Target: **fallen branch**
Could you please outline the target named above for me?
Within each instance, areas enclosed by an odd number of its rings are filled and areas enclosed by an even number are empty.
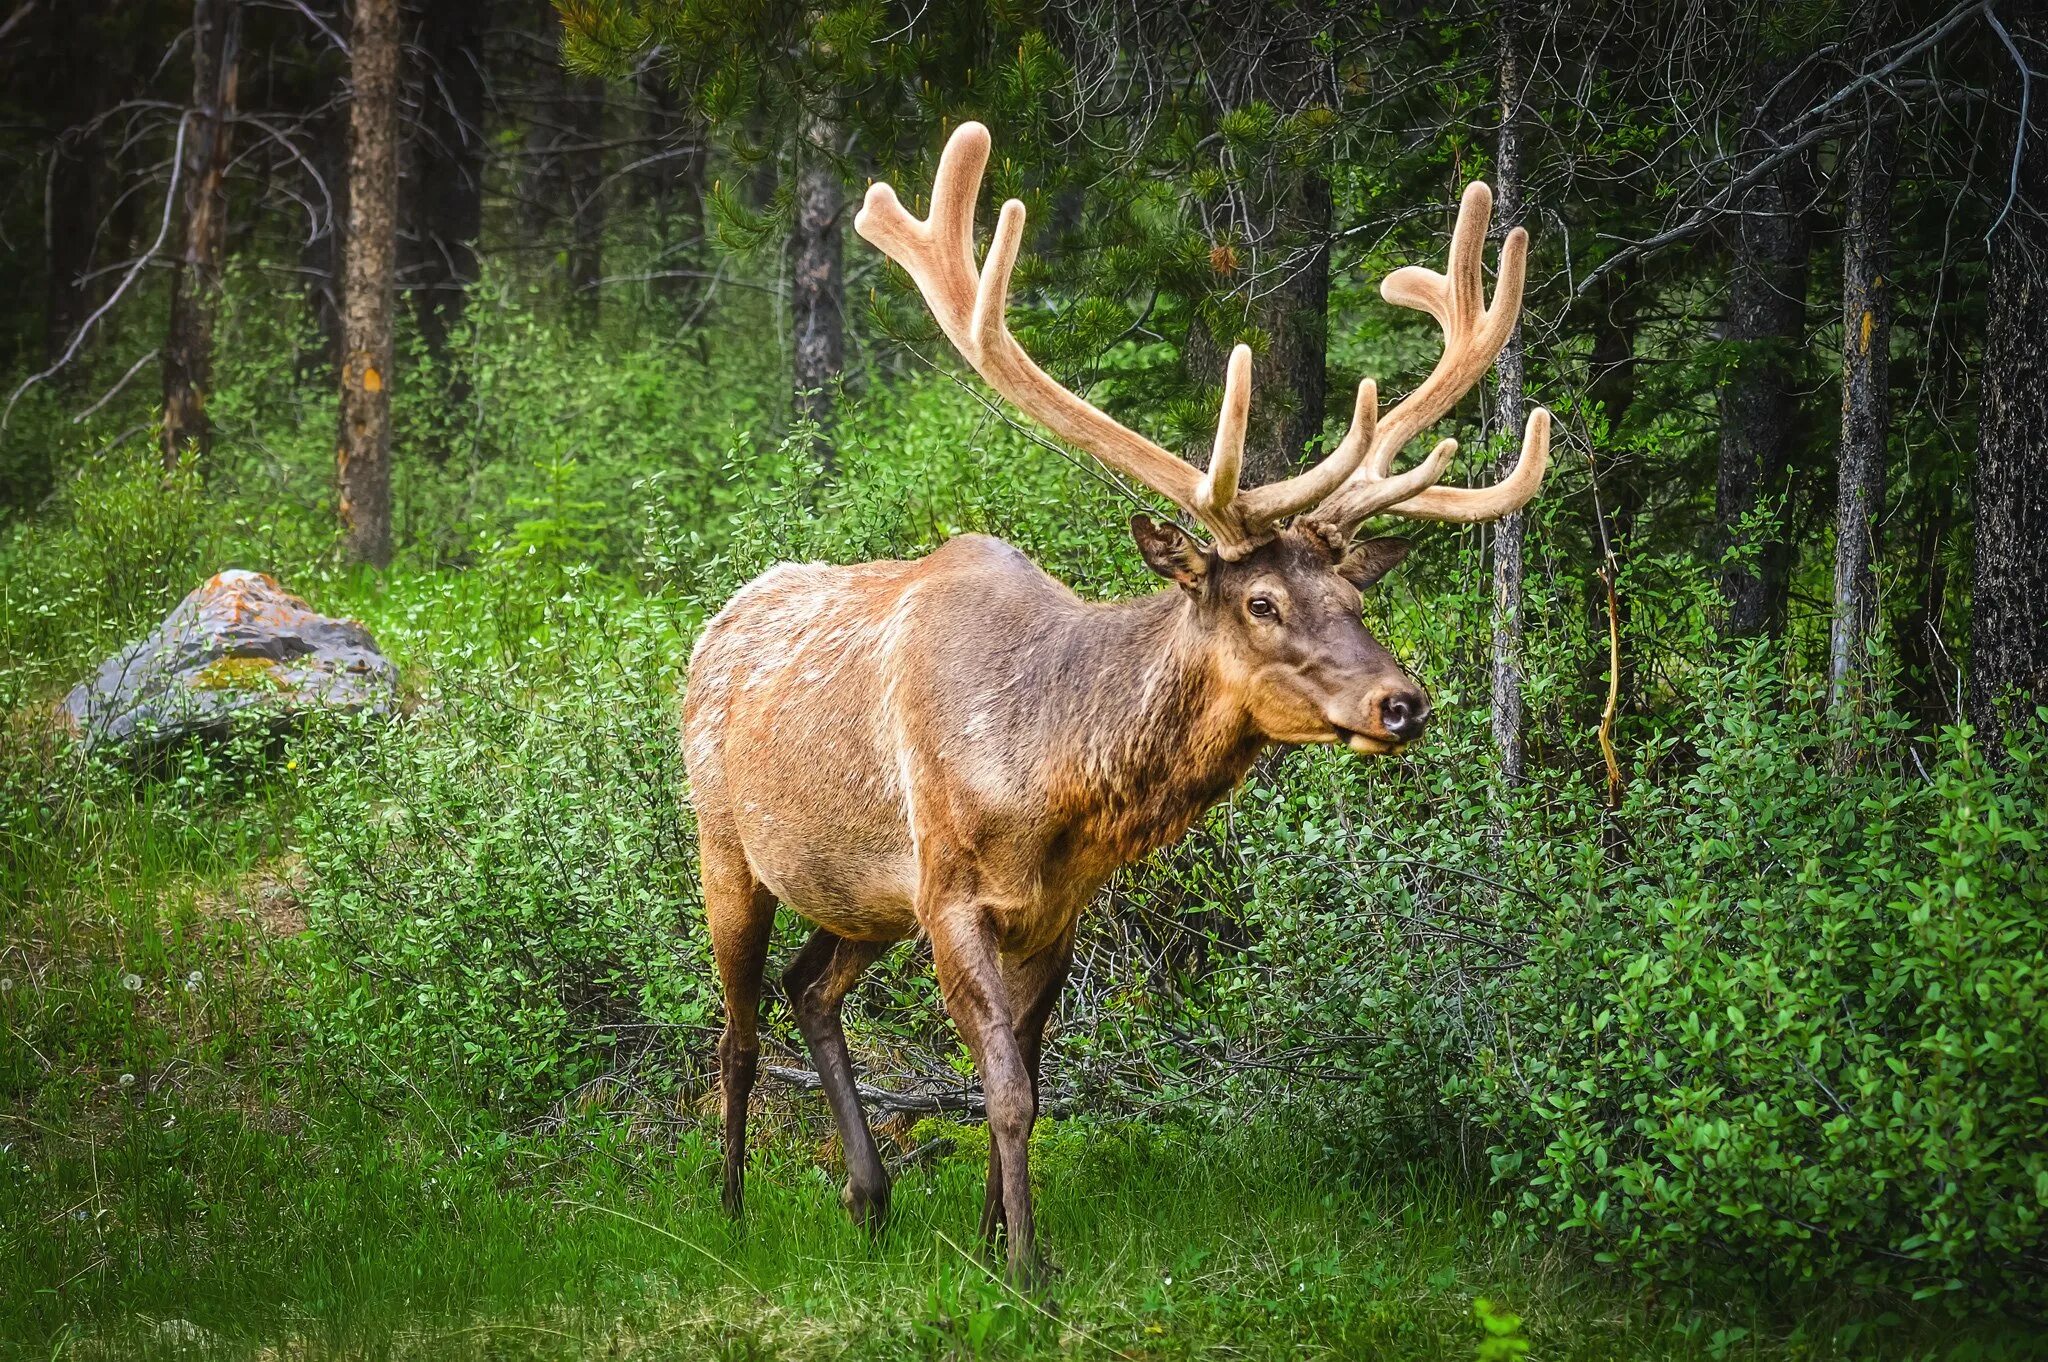
[[[927,1093],[901,1093],[856,1082],[856,1091],[867,1111],[878,1114],[935,1114],[958,1113],[976,1117],[986,1117],[985,1097],[978,1086]],[[822,1091],[822,1081],[815,1071],[780,1065],[761,1065],[759,1072],[791,1086],[808,1091]],[[1061,1117],[1072,1114],[1078,1106],[1070,1094],[1041,1093],[1037,1110],[1040,1116]]]
[[[864,1105],[872,1112],[936,1114],[958,1112],[976,1116],[986,1116],[985,1100],[978,1088],[932,1093],[899,1093],[856,1082],[856,1091]],[[820,1091],[823,1087],[822,1079],[814,1071],[779,1065],[762,1065],[760,1072],[793,1087],[809,1091]]]

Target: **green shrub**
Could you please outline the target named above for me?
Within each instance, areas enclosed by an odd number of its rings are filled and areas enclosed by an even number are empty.
[[[1566,776],[1507,792],[1491,777],[1483,714],[1451,715],[1430,756],[1368,765],[1326,753],[1298,753],[1238,799],[1227,861],[1186,854],[1167,877],[1187,920],[1243,896],[1230,919],[1244,941],[1170,1004],[1153,1002],[1093,1043],[1125,1051],[1153,1024],[1260,1043],[1261,1091],[1316,1096],[1350,1130],[1330,1138],[1368,1163],[1394,1150],[1467,1165],[1507,1187],[1523,1224],[1585,1241],[1604,1259],[1668,1281],[1749,1283],[1772,1290],[1842,1281],[1969,1306],[2041,1304],[2048,1232],[2048,855],[2048,773],[2040,729],[1995,766],[1957,728],[1943,732],[1920,766],[1836,769],[1840,732],[1819,716],[1817,696],[1769,677],[1763,657],[1720,674],[1720,701],[1688,733],[1643,752],[1622,807],[1606,813],[1595,783]],[[1864,749],[1905,751],[1894,720],[1873,720],[1856,737]]]
[[[373,1087],[425,1079],[513,1113],[533,1112],[591,1079],[660,1053],[672,1062],[650,1080],[662,1084],[686,1070],[681,1043],[713,1025],[716,1000],[697,893],[673,727],[673,685],[684,650],[673,620],[658,608],[597,589],[579,569],[542,606],[532,635],[510,641],[478,620],[496,607],[448,586],[426,611],[441,654],[410,717],[327,759],[313,780],[298,833],[312,882],[307,905],[314,936],[302,1009],[321,1060]],[[376,626],[404,652],[403,623]]]
[[[1497,1031],[1454,1098],[1492,1133],[1495,1167],[1541,1221],[1589,1238],[1604,1256],[1679,1278],[1731,1266],[1763,1281],[1842,1279],[1977,1302],[2040,1304],[2048,1233],[2048,1028],[2048,858],[2042,854],[2048,778],[2038,748],[2015,747],[2009,772],[1993,769],[1957,729],[1941,734],[1927,777],[1831,772],[1829,733],[1790,706],[1732,704],[1701,724],[1698,769],[1680,783],[1644,786],[1621,815],[1632,842],[1620,866],[1555,888],[1556,915],[1529,942],[1529,962],[1496,993]]]

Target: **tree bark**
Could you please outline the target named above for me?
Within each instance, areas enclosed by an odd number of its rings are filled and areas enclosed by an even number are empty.
[[[569,148],[563,159],[571,214],[571,246],[567,257],[573,314],[585,329],[594,329],[600,317],[606,214],[603,143],[606,99],[604,81],[593,77],[569,78],[565,108],[568,118]]]
[[[835,472],[834,448],[829,436],[833,425],[836,388],[844,366],[843,227],[845,191],[833,157],[838,129],[825,115],[806,108],[799,131],[795,229],[791,283],[795,408],[798,417],[815,422],[820,432],[815,451],[827,478]]]
[[[237,96],[240,17],[239,0],[195,0],[192,25],[192,107],[185,117],[180,177],[184,194],[182,247],[171,276],[169,324],[163,358],[163,456],[167,465],[175,465],[188,443],[207,451],[211,434],[205,406],[211,383],[213,337],[218,310],[228,208],[223,187]]]
[[[1724,336],[1735,355],[1720,392],[1721,432],[1717,476],[1716,543],[1722,555],[1736,555],[1721,566],[1725,633],[1736,638],[1776,632],[1784,622],[1789,573],[1782,504],[1796,436],[1798,353],[1803,342],[1810,235],[1806,215],[1812,190],[1810,163],[1797,155],[1760,180],[1742,198],[1735,228]],[[1772,149],[1774,134],[1797,99],[1789,89],[1771,100],[1767,95],[1792,66],[1783,59],[1758,62],[1742,137],[1743,165],[1752,164]]]
[[[641,84],[647,103],[648,162],[635,177],[637,197],[652,210],[657,246],[652,294],[693,312],[707,291],[706,282],[697,276],[705,266],[707,135],[700,118],[676,93],[665,72],[657,69],[646,72]]]
[[[1210,253],[1218,290],[1233,320],[1259,332],[1266,342],[1247,426],[1242,477],[1248,486],[1278,480],[1296,472],[1306,447],[1322,433],[1327,407],[1327,335],[1333,193],[1319,158],[1300,166],[1288,157],[1268,156],[1252,168],[1240,166],[1235,187],[1218,208],[1222,235]],[[1304,0],[1220,5],[1204,26],[1203,54],[1215,118],[1259,102],[1286,120],[1326,103],[1330,62],[1315,41],[1330,21],[1320,6]],[[1219,383],[1235,333],[1199,323],[1191,328],[1184,359],[1192,376]]]
[[[422,6],[417,45],[421,64],[419,117],[412,127],[407,229],[400,241],[402,282],[409,290],[418,328],[431,355],[444,359],[449,333],[462,322],[468,287],[478,278],[477,239],[481,231],[485,145],[485,0],[434,0]]]
[[[351,36],[352,97],[350,111],[350,210],[346,254],[344,341],[338,469],[339,507],[348,561],[381,566],[389,563],[392,545],[390,481],[392,327],[395,299],[398,67],[398,0],[356,0]]]
[[[47,184],[47,284],[44,336],[44,364],[55,363],[90,311],[95,291],[87,283],[103,202],[102,164],[106,156],[101,135],[91,124],[100,107],[107,80],[98,0],[78,0],[71,4],[52,5],[43,13],[44,40],[56,77],[50,91],[56,134]]]
[[[1494,589],[1492,644],[1492,729],[1503,778],[1511,785],[1523,781],[1526,763],[1523,693],[1523,644],[1525,512],[1518,509],[1495,524],[1492,542]],[[1495,163],[1496,213],[1494,231],[1499,239],[1522,220],[1522,109],[1526,86],[1512,5],[1497,20],[1500,110]],[[1503,476],[1512,468],[1524,419],[1524,341],[1519,322],[1497,355],[1493,421],[1497,439],[1505,443],[1496,476]]]
[[[2008,126],[1996,165],[2018,171],[2010,195],[1999,193],[2001,215],[1990,235],[1982,402],[1975,479],[1976,520],[1968,713],[1987,751],[1998,755],[2008,700],[2020,711],[2048,702],[2048,381],[2048,192],[2048,93],[2035,81],[2022,127],[2020,75],[2000,48],[2005,70],[1998,98]],[[1995,9],[2023,58],[2036,72],[2048,68],[2048,18],[2035,7],[2007,3]]]
[[[1868,642],[1877,613],[1874,566],[1886,485],[1886,448],[1890,422],[1889,391],[1891,198],[1895,171],[1895,126],[1879,117],[1873,101],[1867,125],[1850,151],[1842,257],[1843,278],[1842,415],[1836,514],[1836,549],[1830,655],[1830,705],[1840,710],[1862,698],[1867,680]]]

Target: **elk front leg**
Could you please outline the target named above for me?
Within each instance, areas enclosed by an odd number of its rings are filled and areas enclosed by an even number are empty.
[[[850,940],[820,927],[783,974],[783,987],[794,1011],[839,1131],[849,1179],[841,1199],[856,1222],[875,1232],[886,1222],[891,1184],[860,1105],[841,1017],[842,1002],[867,967],[893,943]]]
[[[973,1057],[983,1085],[991,1137],[991,1171],[1000,1180],[1003,1217],[1008,1231],[1007,1266],[1012,1280],[1026,1282],[1036,1274],[1037,1261],[1027,1149],[1036,1106],[1029,1070],[1013,1024],[1010,1001],[991,922],[979,905],[964,903],[931,913],[929,922],[937,973],[947,1009]]]
[[[1052,946],[1007,968],[1005,974],[1008,997],[1015,1016],[1014,1030],[1029,1076],[1034,1114],[1039,1106],[1043,1032],[1066,980],[1072,960],[1074,930],[1071,925]],[[991,1241],[1005,1222],[999,1147],[992,1138],[990,1146],[989,1171],[981,1229],[982,1238]]]

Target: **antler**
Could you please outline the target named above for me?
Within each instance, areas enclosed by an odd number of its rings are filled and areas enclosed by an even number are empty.
[[[1540,407],[1530,411],[1516,468],[1493,486],[1476,490],[1433,486],[1457,446],[1456,440],[1442,440],[1423,464],[1398,476],[1389,476],[1395,457],[1408,442],[1447,413],[1489,368],[1518,321],[1526,264],[1527,233],[1518,226],[1503,241],[1492,305],[1485,305],[1480,259],[1492,207],[1492,193],[1483,182],[1472,182],[1465,191],[1451,241],[1448,275],[1414,265],[1398,269],[1383,281],[1382,296],[1391,303],[1427,311],[1441,324],[1445,340],[1443,353],[1427,380],[1383,418],[1378,416],[1375,390],[1370,380],[1361,385],[1356,416],[1346,441],[1359,440],[1368,446],[1355,474],[1305,517],[1346,537],[1366,517],[1384,511],[1412,518],[1467,522],[1496,519],[1523,507],[1539,490],[1548,462],[1550,412]]]
[[[976,271],[973,250],[974,205],[992,142],[985,126],[967,121],[954,132],[942,153],[934,181],[929,218],[912,218],[887,183],[874,184],[855,220],[855,231],[906,269],[954,347],[995,391],[1064,440],[1179,505],[1212,531],[1220,554],[1235,560],[1265,538],[1279,521],[1336,493],[1370,451],[1355,426],[1351,436],[1317,466],[1289,479],[1244,491],[1238,487],[1250,398],[1250,348],[1237,345],[1228,361],[1223,402],[1210,463],[1206,473],[1125,426],[1044,374],[1008,331],[1005,317],[1008,289],[1024,230],[1025,206],[1014,198],[1004,204],[982,268]],[[1420,491],[1441,472],[1442,460],[1435,460],[1436,475],[1416,477],[1424,468],[1392,480],[1406,496]],[[1360,412],[1367,412],[1367,389],[1361,389]]]

